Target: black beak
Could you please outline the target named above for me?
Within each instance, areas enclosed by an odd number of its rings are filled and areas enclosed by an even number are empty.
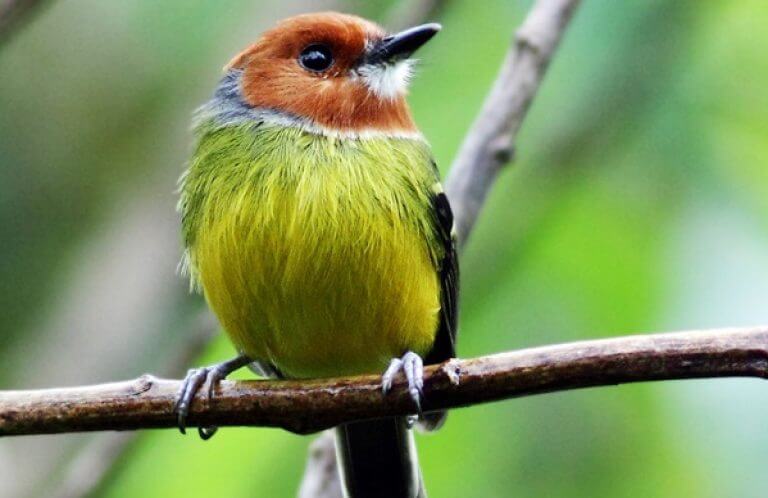
[[[441,30],[441,25],[436,23],[430,23],[411,28],[384,38],[374,45],[366,58],[366,63],[371,64],[378,64],[390,62],[394,62],[410,57],[414,52],[428,41]]]

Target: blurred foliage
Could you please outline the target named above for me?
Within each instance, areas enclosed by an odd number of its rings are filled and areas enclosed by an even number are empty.
[[[765,299],[768,294],[768,57],[768,6],[761,0],[733,2],[591,0],[579,9],[521,134],[516,164],[502,174],[464,256],[460,352],[462,357],[539,344],[644,331],[768,323]],[[0,324],[0,384],[20,378],[10,366],[25,365],[48,340],[41,327],[75,275],[88,269],[81,256],[96,235],[106,232],[128,203],[148,197],[172,209],[174,184],[189,151],[188,112],[211,93],[222,64],[275,18],[307,9],[307,2],[170,1],[98,2],[54,2],[53,6],[0,51]],[[751,380],[712,380],[595,389],[509,401],[455,411],[439,434],[419,437],[420,456],[430,496],[678,497],[763,496],[768,480],[768,424],[762,414],[768,400],[766,387]],[[294,496],[303,469],[308,439],[273,430],[226,429],[207,443],[169,431],[143,432],[96,494],[100,497],[235,496]],[[528,3],[490,0],[483,3],[451,1],[441,20],[445,30],[424,51],[410,101],[445,173],[478,109]],[[156,339],[167,351],[182,347],[189,311],[200,304],[181,297],[166,318],[170,336]],[[383,19],[387,3],[337,2],[337,8]],[[163,368],[162,354],[137,354],[132,373]],[[231,347],[220,337],[198,362],[216,361],[231,355]],[[87,364],[76,342],[56,353]],[[121,300],[123,281],[114,279],[110,299]],[[333,7],[333,2],[313,2],[312,9]]]

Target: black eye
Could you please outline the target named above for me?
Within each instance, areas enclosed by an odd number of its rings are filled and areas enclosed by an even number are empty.
[[[315,72],[322,72],[328,69],[334,63],[331,51],[326,45],[318,44],[313,44],[306,47],[301,53],[298,58],[300,65],[306,69]]]

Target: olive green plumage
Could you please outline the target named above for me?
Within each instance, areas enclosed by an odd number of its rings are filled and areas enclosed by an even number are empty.
[[[455,259],[450,234],[450,215],[427,144],[421,140],[395,137],[337,138],[304,131],[301,127],[253,122],[226,125],[209,120],[197,125],[198,144],[189,169],[182,180],[181,209],[186,250],[185,265],[239,351],[289,377],[317,377],[382,371],[390,359],[410,350],[425,356],[439,346],[438,362],[452,355],[455,318]]]

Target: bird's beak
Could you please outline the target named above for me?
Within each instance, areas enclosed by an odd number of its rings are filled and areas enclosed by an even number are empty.
[[[386,37],[382,39],[374,45],[366,58],[366,63],[371,64],[380,64],[390,62],[394,62],[410,57],[414,52],[428,41],[441,30],[441,25],[436,23],[430,23],[411,28]]]

